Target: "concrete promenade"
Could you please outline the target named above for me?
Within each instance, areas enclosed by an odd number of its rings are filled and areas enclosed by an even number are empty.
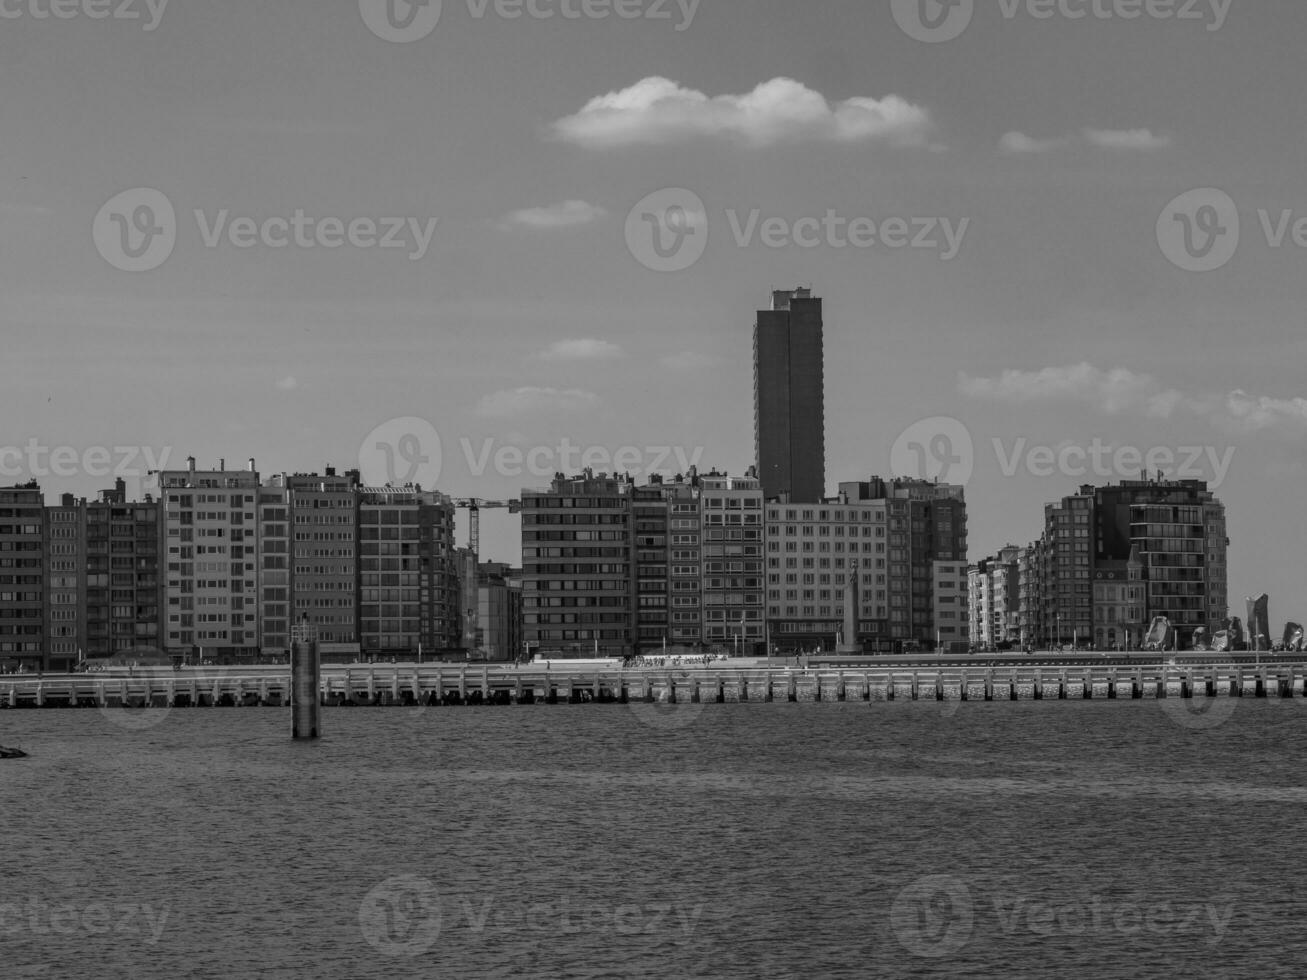
[[[705,703],[1080,700],[1234,697],[1302,698],[1307,661],[1252,664],[1177,664],[1127,665],[1087,662],[996,666],[922,665],[848,669],[721,665],[631,670],[593,667],[569,670],[562,660],[545,669],[538,666],[504,667],[396,664],[323,667],[320,692],[323,705],[452,705],[623,702]],[[0,676],[0,708],[281,706],[289,703],[290,669],[283,667],[142,668],[99,673]]]

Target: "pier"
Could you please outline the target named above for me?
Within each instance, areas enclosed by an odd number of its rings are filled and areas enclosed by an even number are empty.
[[[322,706],[443,706],[657,702],[668,703],[802,703],[931,701],[1136,700],[1175,698],[1303,698],[1307,661],[1303,663],[1138,665],[1098,664],[979,666],[864,667],[859,669],[712,666],[700,668],[570,670],[560,661],[550,668],[392,664],[322,668],[318,697]],[[45,708],[246,707],[290,705],[292,678],[287,667],[220,667],[178,671],[161,669],[98,673],[0,676],[0,710]]]

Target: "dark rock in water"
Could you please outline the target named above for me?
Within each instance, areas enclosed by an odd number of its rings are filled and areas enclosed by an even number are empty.
[[[0,759],[11,759],[28,758],[27,753],[18,749],[6,748],[0,745]]]

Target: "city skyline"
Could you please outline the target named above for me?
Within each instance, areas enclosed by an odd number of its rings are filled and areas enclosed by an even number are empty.
[[[1307,13],[1291,1],[1238,6],[1216,21],[1039,18],[980,9],[960,37],[932,44],[907,36],[889,6],[830,2],[819,15],[767,0],[749,17],[702,5],[682,31],[680,20],[478,18],[452,3],[428,38],[400,45],[378,38],[353,6],[169,5],[157,25],[85,18],[5,21],[9,150],[0,172],[0,244],[6,256],[1,447],[175,447],[174,457],[278,459],[290,472],[350,466],[370,432],[394,419],[423,418],[443,437],[443,491],[501,499],[549,478],[497,473],[495,452],[572,445],[670,456],[740,474],[752,463],[750,316],[771,290],[811,281],[825,300],[828,484],[895,472],[896,444],[909,464],[962,459],[979,555],[1038,534],[1037,510],[1089,480],[1136,478],[1144,467],[1208,479],[1231,507],[1231,594],[1307,595],[1285,491],[1307,475],[1299,450],[1304,433],[1296,232],[1304,111],[1291,90],[1219,68],[1247,56],[1273,76],[1295,71],[1294,29]],[[127,273],[105,261],[92,234],[97,214],[120,192],[144,186],[167,196],[178,216],[177,248],[152,272]],[[1243,243],[1223,267],[1200,273],[1178,268],[1158,242],[1158,222],[1182,193],[1220,187],[1239,205]],[[708,247],[691,267],[661,274],[632,252],[623,219],[660,187],[689,189],[704,203]],[[401,215],[410,249],[237,247],[229,234],[241,219],[293,219]],[[855,247],[854,221],[863,216],[938,242],[938,248]],[[514,522],[486,515],[484,553],[511,560],[520,546]],[[43,481],[48,493],[95,494],[106,477]],[[967,67],[1000,44],[1007,56],[983,73]],[[1103,45],[1121,57],[1110,75],[1100,70]],[[556,68],[541,80],[529,68],[538,54]],[[695,242],[699,216],[687,209],[685,235]]]

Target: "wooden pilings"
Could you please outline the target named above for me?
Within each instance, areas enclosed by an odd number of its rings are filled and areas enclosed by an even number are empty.
[[[571,704],[645,702],[713,704],[927,702],[978,702],[1191,699],[1228,696],[1264,699],[1302,698],[1306,693],[1307,663],[1236,666],[1163,665],[1122,667],[1064,666],[796,670],[771,668],[642,671],[594,670],[571,672],[557,662],[550,670],[372,665],[322,674],[318,687],[318,705],[408,705]],[[291,702],[291,677],[271,671],[248,673],[227,669],[178,675],[172,671],[123,675],[0,675],[0,710],[39,707],[89,706],[101,708],[142,707],[286,706]]]

